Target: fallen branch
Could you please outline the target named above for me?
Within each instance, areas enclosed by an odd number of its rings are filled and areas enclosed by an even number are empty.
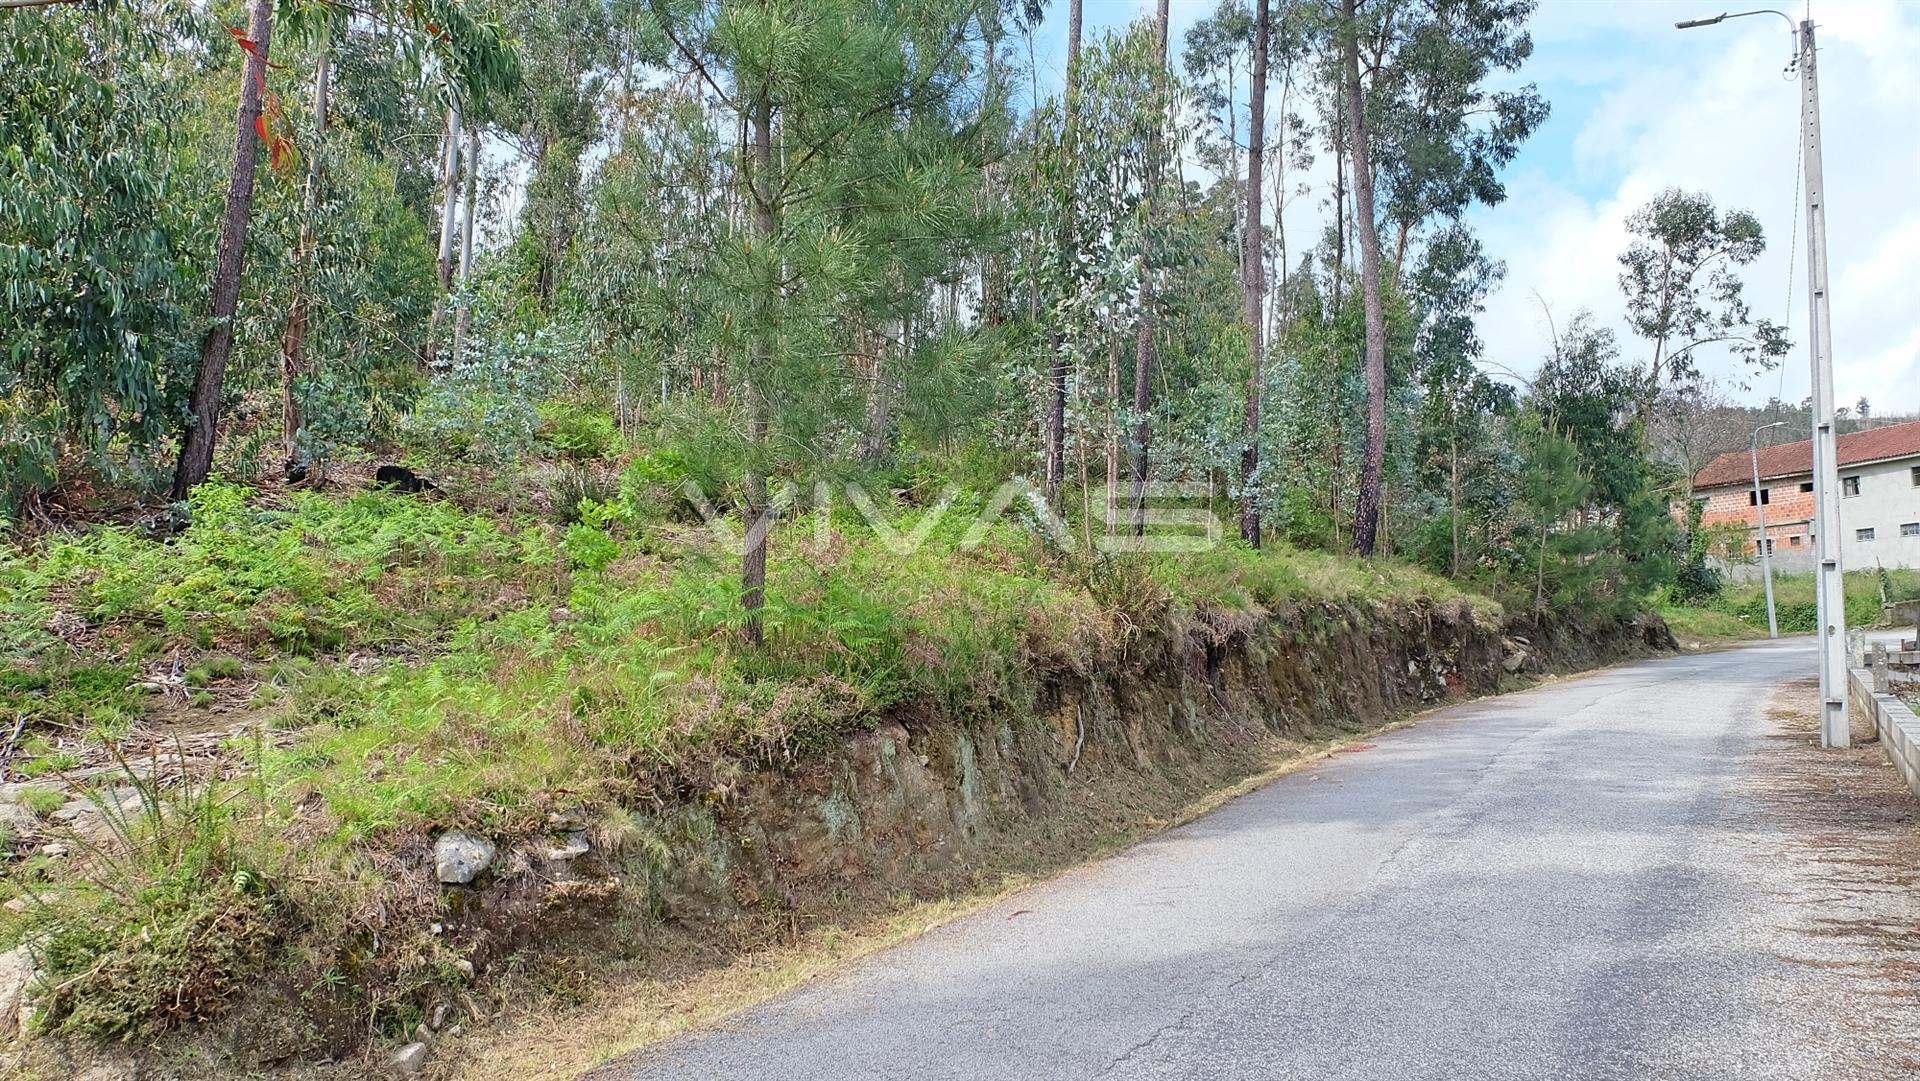
[[[19,739],[22,733],[26,719],[26,713],[18,713],[5,744],[4,749],[0,749],[0,777],[4,777],[7,773]]]

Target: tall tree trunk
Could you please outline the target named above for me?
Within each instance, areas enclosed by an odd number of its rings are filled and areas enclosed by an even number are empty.
[[[1392,268],[1391,283],[1397,291],[1403,278],[1403,266],[1414,222],[1406,217],[1397,222],[1397,235],[1395,253]]]
[[[1462,543],[1461,520],[1461,482],[1457,408],[1450,424],[1450,463],[1449,496],[1451,536],[1450,576],[1457,578],[1462,575],[1461,550]]]
[[[460,186],[458,170],[460,154],[461,112],[456,103],[450,106],[447,114],[445,139],[443,143],[442,179],[443,199],[441,226],[436,266],[438,293],[425,349],[425,359],[430,365],[437,356],[440,331],[446,317],[447,296],[451,288],[457,224],[457,205]]]
[[[311,278],[315,260],[313,222],[318,200],[323,140],[328,121],[331,74],[330,50],[323,25],[314,78],[313,120],[316,143],[309,155],[303,198],[304,218],[294,260],[298,269],[281,338],[281,406],[283,465],[289,479],[302,472],[297,438],[302,424],[296,385],[306,369],[305,346],[309,327]]]
[[[465,183],[460,230],[460,251],[458,281],[461,295],[454,322],[452,352],[451,360],[457,364],[464,356],[465,344],[471,325],[471,303],[467,295],[474,264],[473,245],[476,207],[478,162],[480,147],[480,129],[476,124],[469,133],[465,167]]]
[[[999,327],[1006,319],[1005,260],[996,246],[984,252],[981,259],[981,323],[988,327]],[[998,28],[996,14],[994,31],[984,42],[985,92],[983,100],[988,103],[997,100],[993,94],[999,80],[997,57]],[[990,213],[996,211],[999,200],[997,185],[999,162],[988,162],[981,171],[981,200],[983,208]]]
[[[883,332],[879,336],[874,348],[870,367],[871,383],[865,405],[861,438],[857,450],[859,461],[871,464],[879,461],[886,453],[893,412],[893,390],[888,360],[894,349],[891,338]],[[912,317],[904,317],[899,324],[898,355],[903,358],[911,352]]]
[[[1111,537],[1118,530],[1117,505],[1120,475],[1120,454],[1117,413],[1120,399],[1119,368],[1119,337],[1110,335],[1108,341],[1106,444],[1106,483],[1104,499],[1104,518],[1106,534]]]
[[[1149,471],[1149,447],[1152,431],[1152,375],[1154,368],[1154,272],[1143,255],[1139,261],[1139,314],[1136,339],[1133,403],[1134,424],[1131,465],[1132,484],[1132,530],[1136,536],[1144,535],[1146,490]],[[1160,192],[1167,137],[1167,48],[1170,0],[1159,0],[1155,26],[1156,53],[1154,80],[1154,128],[1150,138],[1147,184],[1147,221],[1156,226],[1160,218]]]
[[[273,12],[273,0],[252,0],[249,34],[253,44],[242,66],[242,86],[236,117],[235,150],[211,285],[210,326],[201,344],[200,358],[190,401],[190,425],[183,436],[172,487],[173,499],[185,499],[192,488],[206,479],[212,464],[226,367],[230,357],[256,173],[259,136],[256,125],[260,118]]]
[[[1050,503],[1057,505],[1064,473],[1065,407],[1067,388],[1067,367],[1061,335],[1057,329],[1050,335],[1049,396],[1045,493]],[[1078,171],[1077,120],[1080,56],[1083,19],[1082,0],[1070,0],[1066,96],[1069,171]],[[1064,210],[1060,243],[1061,256],[1063,263],[1072,242],[1075,216],[1072,201],[1068,199]]]
[[[771,277],[763,283],[753,335],[751,366],[742,387],[747,417],[749,452],[743,487],[746,540],[741,563],[742,603],[746,618],[742,634],[749,645],[760,646],[765,639],[760,612],[764,604],[768,538],[772,523],[768,503],[766,467],[763,457],[770,427],[763,386],[773,359],[772,322],[777,285]],[[753,130],[751,190],[756,233],[762,244],[773,244],[777,226],[773,203],[771,107],[765,88],[753,106]]]
[[[1237,123],[1237,103],[1234,97],[1233,79],[1236,74],[1230,59],[1227,65],[1229,75],[1227,93],[1229,133],[1229,166],[1232,174],[1233,196],[1233,215],[1238,237],[1240,242],[1236,253],[1237,267],[1244,282],[1245,268],[1245,222],[1241,220],[1244,209],[1244,200],[1241,188],[1240,147]]]
[[[1334,180],[1336,263],[1333,269],[1330,312],[1336,320],[1344,298],[1344,278],[1347,266],[1348,238],[1346,228],[1347,214],[1346,210],[1347,192],[1346,169],[1348,140],[1344,136],[1344,125],[1340,125],[1332,135],[1336,171]]]
[[[1132,391],[1132,429],[1130,441],[1130,462],[1131,490],[1129,498],[1131,530],[1137,537],[1144,534],[1146,492],[1149,470],[1149,448],[1152,424],[1151,378],[1155,361],[1152,317],[1149,313],[1153,300],[1153,289],[1150,274],[1143,266],[1140,288],[1141,311],[1136,328],[1134,379]]]
[[[1241,535],[1256,550],[1261,545],[1261,518],[1256,488],[1260,454],[1260,433],[1263,387],[1262,315],[1264,303],[1264,261],[1262,257],[1262,188],[1266,85],[1268,70],[1269,0],[1258,0],[1250,89],[1250,114],[1245,222],[1243,236],[1243,292],[1244,316],[1249,342],[1250,371],[1243,417],[1243,445],[1241,465],[1242,508]]]
[[[1381,278],[1381,251],[1374,209],[1373,180],[1361,82],[1354,0],[1343,0],[1346,100],[1350,134],[1356,224],[1361,250],[1365,337],[1366,422],[1363,461],[1354,521],[1354,550],[1365,556],[1375,552],[1381,506],[1386,420],[1385,352],[1386,340]]]

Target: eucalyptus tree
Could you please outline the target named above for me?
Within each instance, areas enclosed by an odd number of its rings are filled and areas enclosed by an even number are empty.
[[[1255,21],[1244,0],[1220,0],[1213,12],[1197,21],[1186,33],[1183,51],[1183,66],[1200,104],[1209,115],[1222,119],[1225,130],[1203,129],[1195,147],[1200,161],[1213,172],[1230,179],[1234,192],[1241,190],[1241,141],[1237,94],[1242,72],[1250,70]],[[1232,212],[1238,223],[1241,207],[1235,199]]]
[[[614,375],[616,406],[623,420],[631,406],[630,378],[656,384],[662,400],[676,389],[699,392],[717,404],[727,398],[727,374],[715,321],[701,316],[721,305],[723,278],[720,250],[729,240],[738,170],[731,125],[715,113],[696,83],[684,78],[629,93],[615,122],[615,145],[598,169],[568,279],[567,293],[616,358]],[[629,359],[654,361],[651,368],[635,367]]]
[[[203,339],[190,402],[187,430],[182,435],[172,488],[174,499],[181,499],[211,471],[227,368],[234,344],[234,327],[254,200],[258,155],[264,137],[278,160],[291,144],[284,134],[271,135],[266,113],[269,54],[274,26],[273,0],[253,0],[247,33],[234,39],[245,54],[232,157],[217,250],[210,280],[209,327]],[[517,56],[503,44],[497,28],[473,17],[458,0],[382,0],[375,15],[406,28],[419,53],[431,53],[445,78],[443,85],[448,96],[511,83],[518,76]]]
[[[1415,351],[1422,393],[1417,427],[1420,443],[1419,465],[1427,477],[1437,479],[1445,491],[1447,536],[1446,560],[1434,562],[1456,578],[1467,569],[1467,516],[1473,507],[1486,514],[1497,506],[1488,499],[1503,488],[1492,474],[1499,455],[1491,414],[1510,407],[1511,390],[1493,382],[1476,366],[1483,349],[1476,318],[1484,311],[1484,299],[1504,275],[1505,266],[1487,258],[1478,239],[1462,225],[1449,226],[1427,242],[1418,265],[1408,277],[1407,290],[1418,309]]]
[[[1271,37],[1269,0],[1257,0],[1251,65],[1247,178],[1243,235],[1243,292],[1245,331],[1248,337],[1249,373],[1244,405],[1240,478],[1241,494],[1241,538],[1256,550],[1261,545],[1261,518],[1258,489],[1261,447],[1260,436],[1264,370],[1263,341],[1264,269],[1262,255],[1262,180],[1265,137],[1265,107],[1268,73],[1268,53]]]
[[[1718,345],[1757,372],[1774,368],[1789,348],[1783,327],[1768,320],[1754,318],[1737,269],[1755,261],[1765,250],[1765,237],[1758,219],[1745,210],[1719,211],[1708,193],[1668,188],[1628,217],[1629,247],[1620,257],[1619,285],[1625,298],[1628,327],[1651,345],[1636,403],[1644,419],[1664,388],[1689,385],[1699,378],[1695,352],[1705,346]]]
[[[1382,509],[1383,474],[1386,455],[1388,378],[1385,288],[1398,283],[1409,240],[1422,223],[1436,216],[1457,220],[1471,202],[1496,203],[1505,197],[1496,174],[1545,116],[1546,105],[1531,85],[1508,91],[1495,86],[1532,54],[1525,28],[1534,0],[1384,0],[1361,8],[1354,0],[1342,0],[1331,26],[1332,80],[1339,86],[1346,157],[1353,183],[1354,228],[1359,241],[1365,328],[1364,372],[1366,408],[1362,461],[1354,514],[1354,548],[1364,555],[1375,551]],[[1390,280],[1384,271],[1380,229],[1383,219],[1398,228]]]
[[[1383,6],[1368,27],[1368,114],[1371,125],[1371,149],[1384,202],[1380,217],[1396,231],[1391,273],[1396,283],[1407,268],[1409,242],[1416,230],[1434,217],[1456,222],[1470,205],[1495,206],[1507,197],[1499,174],[1548,115],[1549,105],[1533,83],[1503,86],[1533,54],[1526,26],[1537,0],[1404,0]]]
[[[581,160],[587,149],[602,136],[600,101],[621,41],[605,0],[544,0],[506,6],[503,23],[523,54],[524,74],[513,94],[505,96],[497,110],[500,127],[532,167],[520,216],[515,256],[531,280],[531,291],[542,308],[551,310],[577,226],[584,216]]]
[[[1063,420],[1072,412],[1079,427],[1098,416],[1105,431],[1109,529],[1116,530],[1129,499],[1137,509],[1147,475],[1145,454],[1152,423],[1153,324],[1146,310],[1155,302],[1152,276],[1177,273],[1186,245],[1171,224],[1171,194],[1166,192],[1167,108],[1181,97],[1180,88],[1167,78],[1157,23],[1142,21],[1089,43],[1075,60],[1077,89],[1072,114],[1065,113],[1063,98],[1046,101],[1029,119],[1024,146],[1041,208],[1026,224],[1042,253],[1027,259],[1023,270],[1038,294],[1047,297],[1044,320],[1049,362],[1081,376],[1070,381],[1075,409],[1059,408]],[[1095,405],[1095,382],[1085,370],[1088,360],[1106,358],[1104,398]],[[1122,491],[1121,461],[1131,461],[1132,496]],[[1133,357],[1131,386],[1122,390],[1123,356]],[[1050,370],[1042,396],[1051,404],[1057,371]],[[1067,431],[1060,440],[1063,460],[1075,437]],[[1071,233],[1056,232],[1062,222],[1071,222]]]
[[[174,499],[184,500],[191,488],[206,478],[212,464],[224,378],[232,348],[234,319],[237,309],[252,205],[259,144],[266,129],[262,121],[269,48],[273,26],[273,0],[252,0],[248,33],[238,40],[246,52],[236,121],[233,159],[210,284],[209,327],[201,343],[190,405],[190,423],[182,438],[172,489]]]
[[[167,165],[183,137],[181,101],[166,48],[182,28],[144,7],[88,5],[47,10],[0,11],[0,54],[10,74],[0,80],[0,144],[8,176],[0,203],[0,461],[0,516],[9,516],[57,482],[62,460],[80,457],[114,481],[116,449],[142,452],[170,429],[192,373],[185,340],[187,297],[198,285],[196,220],[186,211],[190,182]]]
[[[1365,322],[1364,374],[1366,393],[1364,450],[1353,524],[1353,547],[1361,555],[1372,555],[1375,549],[1381,506],[1386,430],[1386,326],[1381,273],[1381,251],[1375,207],[1374,175],[1361,74],[1359,38],[1362,29],[1356,17],[1356,0],[1341,0],[1342,23],[1339,29],[1346,122],[1354,188],[1355,223],[1361,252],[1361,277]]]
[[[1068,386],[1068,359],[1062,351],[1061,334],[1057,326],[1049,336],[1049,355],[1044,482],[1047,498],[1057,503],[1065,472],[1066,406]],[[1069,0],[1066,77],[1064,106],[1066,151],[1064,158],[1070,186],[1079,162],[1076,149],[1083,26],[1083,0]],[[1077,236],[1074,207],[1070,200],[1061,209],[1056,245],[1057,258],[1065,269],[1070,263]]]
[[[300,235],[292,258],[296,271],[281,337],[281,427],[283,463],[291,476],[296,470],[300,453],[299,438],[301,415],[297,385],[304,375],[307,364],[307,338],[311,313],[315,247],[315,219],[320,197],[333,76],[331,45],[336,21],[343,21],[344,10],[327,5],[313,10],[311,18],[297,18],[290,30],[303,31],[313,44],[312,113],[302,199]],[[307,11],[296,9],[301,16]]]
[[[1159,270],[1151,265],[1146,248],[1145,244],[1138,260],[1138,308],[1132,405],[1131,490],[1132,530],[1137,537],[1145,532],[1145,494],[1149,470],[1149,446],[1152,434],[1152,378],[1154,366],[1155,327],[1154,276]],[[1161,193],[1170,148],[1179,144],[1170,127],[1173,106],[1167,52],[1169,21],[1169,0],[1159,0],[1153,26],[1154,46],[1149,100],[1152,112],[1147,141],[1145,164],[1144,230],[1149,238],[1163,230]]]

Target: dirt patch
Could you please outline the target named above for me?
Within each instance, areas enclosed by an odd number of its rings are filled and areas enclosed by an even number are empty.
[[[1824,749],[1818,745],[1818,681],[1802,680],[1782,686],[1768,708],[1777,730],[1757,759],[1752,781],[1770,834],[1779,839],[1777,858],[1794,862],[1799,890],[1791,899],[1801,918],[1789,929],[1798,945],[1787,959],[1829,972],[1843,1001],[1821,1004],[1845,1014],[1845,1027],[1857,1042],[1850,1050],[1862,1071],[1847,1076],[1894,1079],[1920,1075],[1920,941],[1920,805],[1857,719],[1852,748]]]

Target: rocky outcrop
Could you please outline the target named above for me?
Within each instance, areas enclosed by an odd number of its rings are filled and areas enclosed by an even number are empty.
[[[634,816],[652,857],[644,869],[649,906],[670,919],[700,924],[820,897],[938,886],[990,859],[997,846],[1041,844],[1066,853],[1107,826],[1168,814],[1208,789],[1246,775],[1267,759],[1275,741],[1352,730],[1456,698],[1496,691],[1503,671],[1502,628],[1459,602],[1402,606],[1297,605],[1263,618],[1198,618],[1189,625],[1135,638],[1121,655],[1046,678],[1031,702],[994,703],[970,721],[936,720],[905,708],[831,755],[798,769],[752,773],[722,795]]]

